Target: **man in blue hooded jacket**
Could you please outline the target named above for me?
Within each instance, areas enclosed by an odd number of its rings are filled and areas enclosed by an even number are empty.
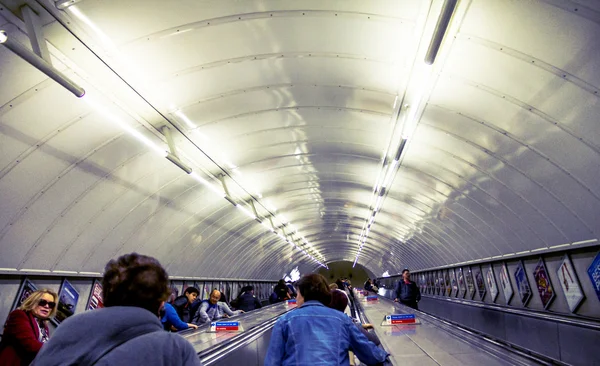
[[[39,352],[32,365],[37,366],[72,365],[143,365],[147,366],[172,365],[199,366],[201,363],[192,345],[178,334],[164,331],[158,316],[159,311],[169,294],[167,273],[157,260],[151,257],[132,253],[110,261],[106,266],[102,282],[104,308],[86,312],[72,316],[62,323],[50,339]]]

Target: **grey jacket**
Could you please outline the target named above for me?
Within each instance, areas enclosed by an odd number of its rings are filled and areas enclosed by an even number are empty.
[[[226,303],[222,302],[218,302],[214,305],[207,300],[203,301],[198,310],[194,316],[193,321],[194,324],[199,325],[205,324],[215,320],[221,319],[226,314],[231,317],[232,316],[239,315],[242,311],[233,311],[228,307]]]
[[[150,366],[169,365],[186,365],[195,366],[202,365],[192,345],[178,334],[171,333],[164,331],[157,315],[153,314],[148,310],[136,307],[126,307],[116,306],[84,312],[69,318],[60,325],[50,339],[42,348],[31,365],[36,366],[79,365],[146,365]]]

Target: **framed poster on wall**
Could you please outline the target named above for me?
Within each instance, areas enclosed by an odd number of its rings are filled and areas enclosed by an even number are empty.
[[[21,305],[31,294],[37,290],[37,286],[32,283],[28,278],[24,278],[16,297],[12,308],[11,311],[21,306]]]
[[[467,286],[468,291],[467,296],[468,299],[473,299],[473,298],[475,294],[475,286],[472,272],[470,267],[466,267],[465,272],[465,278]]]
[[[485,284],[483,274],[480,266],[479,265],[474,267],[474,272],[475,282],[478,294],[480,300],[483,301],[485,296],[486,292]]]
[[[55,324],[59,324],[66,319],[74,314],[79,297],[79,294],[68,280],[64,279],[61,286],[60,290],[58,294],[59,298],[56,316],[52,320]]]
[[[566,254],[562,262],[557,271],[557,275],[568,305],[571,312],[574,312],[585,297],[581,289],[577,275],[569,258]]]
[[[513,295],[513,290],[508,273],[506,263],[502,263],[500,271],[500,282],[501,286],[505,299],[507,305],[508,305]]]
[[[458,285],[456,277],[455,270],[453,269],[449,269],[451,281],[452,291],[451,297],[457,297],[458,295]]]
[[[488,286],[492,302],[495,302],[498,294],[498,289],[494,274],[492,265],[490,264],[488,268],[486,269],[485,276],[486,282]]]
[[[514,277],[516,282],[517,287],[517,291],[522,304],[525,307],[531,297],[531,290],[523,263],[520,261],[517,265],[514,273]]]
[[[449,270],[444,270],[445,283],[446,287],[446,291],[445,296],[451,296],[452,288],[450,278]]]
[[[95,310],[93,309],[103,308],[102,291],[102,286],[99,280],[94,280],[94,281],[88,302],[86,308],[86,310]]]
[[[554,298],[554,293],[549,276],[544,263],[543,258],[540,258],[534,270],[534,277],[535,283],[543,305],[545,310],[547,308]]]
[[[458,273],[458,292],[459,290],[458,297],[460,298],[464,298],[466,294],[466,290],[463,271],[462,267],[457,269]]]
[[[590,279],[595,290],[597,296],[600,301],[600,252],[599,252],[594,259],[588,269],[588,275]]]
[[[172,304],[174,300],[178,297],[179,293],[179,290],[176,283],[175,282],[171,282],[170,285],[170,295],[167,301],[167,302]]]
[[[431,294],[433,293],[432,288],[432,279],[431,272],[427,272],[426,276],[427,280],[427,294]]]

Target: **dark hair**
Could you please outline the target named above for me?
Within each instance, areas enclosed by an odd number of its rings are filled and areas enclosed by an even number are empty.
[[[278,281],[277,285],[280,286],[286,286],[285,280],[283,279],[282,279]]]
[[[315,300],[320,302],[327,307],[330,304],[331,298],[329,287],[326,280],[322,275],[318,274],[309,274],[304,276],[298,281],[297,286],[298,289],[305,301]]]
[[[184,292],[184,293],[191,294],[196,293],[194,294],[199,295],[199,290],[197,288],[193,287],[187,287]]]
[[[249,285],[247,287],[246,285],[244,292],[249,292],[254,290],[253,286]]]
[[[131,306],[143,308],[150,311],[157,315],[163,301],[167,299],[170,294],[170,290],[168,286],[168,274],[158,261],[155,258],[135,253],[131,253],[109,261],[106,265],[102,281],[104,306],[108,307],[115,306]]]
[[[328,305],[330,308],[344,312],[346,308],[348,305],[348,299],[347,295],[343,292],[339,290],[332,290],[331,293],[331,300],[329,305]]]
[[[410,272],[408,268],[404,268],[402,272],[402,274],[403,274],[408,271],[409,272]]]

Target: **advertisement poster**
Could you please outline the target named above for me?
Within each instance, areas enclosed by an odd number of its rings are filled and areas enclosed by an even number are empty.
[[[445,295],[447,296],[451,296],[452,288],[450,280],[450,277],[449,270],[445,270],[444,272],[445,278],[446,291]]]
[[[565,255],[563,261],[557,271],[557,275],[568,305],[571,312],[574,312],[584,298],[585,297],[581,289],[579,281],[568,255]]]
[[[100,308],[103,308],[102,291],[102,286],[100,282],[101,281],[95,280],[93,284],[91,292],[86,309],[87,310],[92,310]]]
[[[425,274],[422,274],[419,276],[420,280],[420,289],[421,293],[426,293],[426,283]]]
[[[426,275],[427,279],[427,292],[428,294],[432,294],[432,279],[431,274],[429,271]]]
[[[540,298],[545,309],[549,306],[554,297],[554,293],[544,262],[541,257],[534,270],[534,278]]]
[[[450,273],[452,289],[452,293],[451,296],[453,297],[457,297],[458,295],[458,283],[456,277],[455,271],[454,269],[450,269],[449,271]]]
[[[485,296],[486,291],[484,279],[480,266],[475,266],[474,271],[475,282],[478,294],[480,300],[483,301]]]
[[[458,279],[459,293],[458,297],[460,298],[464,298],[466,294],[466,292],[464,280],[464,276],[462,268],[458,268]]]
[[[54,317],[53,321],[55,324],[59,324],[66,319],[74,314],[79,297],[79,293],[75,289],[70,283],[69,281],[65,279],[62,284],[58,295],[59,299],[56,316]]]
[[[498,290],[494,274],[492,265],[490,264],[485,273],[486,282],[488,286],[490,293],[492,303],[493,302],[495,302],[498,294]]]
[[[531,291],[524,266],[522,262],[519,262],[515,271],[514,276],[516,282],[518,295],[524,307],[526,306],[531,296]]]
[[[31,294],[37,290],[37,288],[29,279],[25,278],[23,281],[21,286],[19,290],[12,309],[11,310],[11,311],[19,307]]]
[[[179,296],[179,291],[175,283],[171,281],[170,285],[170,289],[171,293],[167,301],[167,302],[172,304],[175,299]]]
[[[440,291],[440,287],[441,285],[440,283],[439,272],[434,272],[435,289],[434,293],[435,295],[439,295]]]
[[[588,269],[588,274],[594,288],[597,296],[600,301],[600,252],[599,252]]]
[[[469,299],[473,299],[475,294],[475,286],[472,272],[470,268],[471,267],[467,267],[465,273],[465,278],[468,290],[467,297]]]
[[[503,263],[501,267],[500,274],[500,281],[502,289],[505,299],[507,305],[508,305],[514,293],[512,287],[508,273],[507,266],[506,268],[506,263]]]

